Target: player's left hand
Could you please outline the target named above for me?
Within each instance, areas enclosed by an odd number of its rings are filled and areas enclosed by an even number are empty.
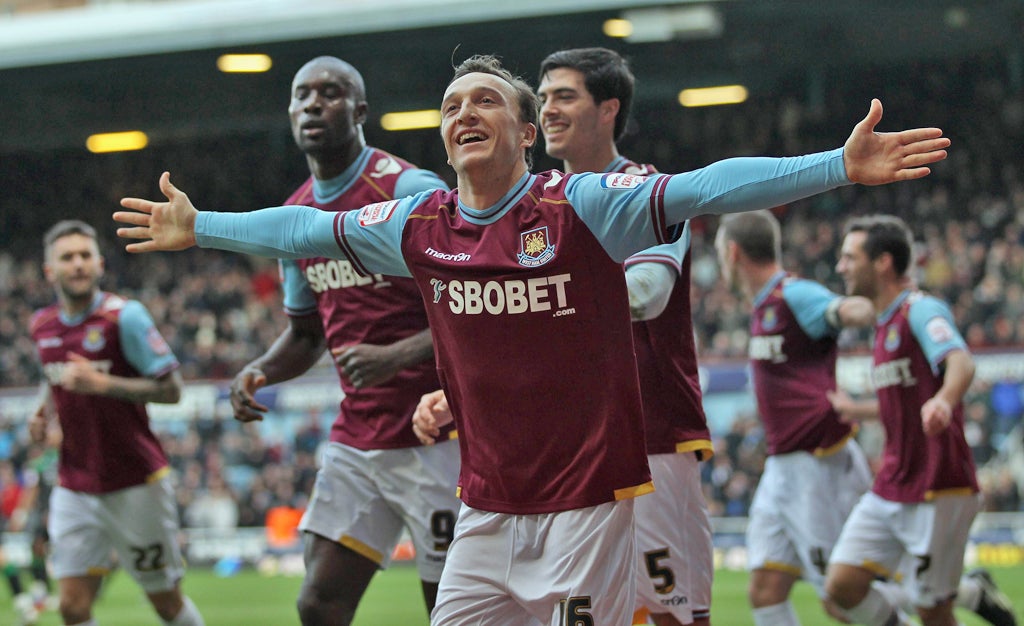
[[[96,369],[90,360],[79,354],[72,352],[67,353],[68,360],[64,367],[61,378],[61,386],[68,391],[85,394],[100,395],[106,393],[108,380],[107,375]]]
[[[882,119],[882,105],[878,99],[873,99],[867,116],[856,125],[845,145],[844,162],[848,178],[853,182],[868,185],[880,185],[898,181],[911,180],[927,176],[931,170],[926,166],[946,158],[950,140],[942,135],[942,130],[938,128],[918,128],[895,132],[875,132],[875,127]]]
[[[922,407],[921,412],[923,430],[926,435],[931,436],[937,435],[946,429],[950,424],[952,417],[952,407],[945,399],[935,396],[926,401]]]
[[[420,442],[425,445],[432,445],[440,435],[440,428],[453,421],[453,418],[444,391],[439,390],[423,395],[413,415],[413,430]]]
[[[372,387],[387,381],[394,377],[403,367],[394,351],[387,346],[381,346],[369,344],[356,344],[330,350],[333,357],[347,379],[357,388]]]
[[[826,396],[841,421],[845,423],[855,423],[858,421],[854,412],[856,404],[852,397],[847,393],[840,389],[826,391]]]

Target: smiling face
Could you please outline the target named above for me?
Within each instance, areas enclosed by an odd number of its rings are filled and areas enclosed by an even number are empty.
[[[298,71],[293,80],[289,114],[294,139],[299,148],[308,155],[322,158],[327,155],[348,153],[353,143],[361,141],[361,125],[365,122],[367,106],[362,79],[350,65],[334,57],[321,57],[309,62]]]
[[[549,70],[543,76],[537,93],[542,103],[540,115],[547,154],[567,162],[584,161],[588,155],[599,153],[614,143],[614,130],[615,116],[618,110],[618,100],[610,99],[598,104],[586,87],[584,74],[576,69],[562,67]]]
[[[867,237],[867,233],[863,231],[852,231],[845,235],[836,269],[844,281],[847,295],[855,295],[875,299],[877,288],[874,263],[869,257],[864,248],[864,243]]]
[[[536,141],[536,128],[533,124],[522,121],[515,91],[510,84],[498,76],[481,72],[473,72],[456,79],[448,86],[441,104],[441,132],[450,163],[459,176],[476,172],[488,171],[499,176],[517,169],[519,165],[526,166],[525,151]]]
[[[93,238],[79,233],[75,233],[60,237],[53,241],[46,253],[46,260],[44,266],[44,273],[47,279],[55,288],[61,300],[66,302],[83,303],[90,303],[104,270],[104,261]]]

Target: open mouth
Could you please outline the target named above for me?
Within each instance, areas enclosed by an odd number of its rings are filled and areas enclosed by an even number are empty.
[[[456,140],[457,145],[465,145],[471,143],[481,142],[487,139],[485,135],[476,131],[469,131],[459,135]]]

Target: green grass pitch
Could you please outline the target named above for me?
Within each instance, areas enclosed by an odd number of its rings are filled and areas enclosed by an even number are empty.
[[[231,578],[218,577],[208,570],[192,569],[185,579],[185,589],[202,611],[208,626],[295,626],[299,624],[294,607],[294,602],[301,580],[297,577],[263,576],[249,569]],[[419,582],[414,568],[401,564],[381,573],[373,581],[355,619],[354,626],[428,626],[428,621],[422,603]],[[135,586],[122,571],[113,577],[93,612],[101,626],[159,626],[160,622]],[[712,607],[712,621],[719,626],[753,626],[745,593],[748,576],[745,572],[719,570],[716,574]],[[1019,615],[1024,602],[1024,564],[1011,567],[999,567],[991,570],[1001,588],[1015,603]],[[805,626],[831,623],[823,615],[809,586],[798,583],[793,597],[797,612]],[[0,624],[15,623],[10,597],[0,598]],[[40,617],[39,626],[58,626],[61,622],[55,613],[49,612]],[[979,626],[985,624],[973,615],[962,612],[959,617],[966,626]]]

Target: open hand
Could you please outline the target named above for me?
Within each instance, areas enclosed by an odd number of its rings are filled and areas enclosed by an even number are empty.
[[[171,184],[169,172],[164,172],[159,179],[160,190],[167,198],[169,202],[157,202],[136,198],[123,198],[120,202],[121,206],[134,211],[118,211],[113,214],[114,221],[135,225],[117,229],[117,235],[122,238],[144,240],[139,243],[131,243],[126,246],[126,251],[135,253],[182,250],[196,245],[194,226],[198,212],[194,207],[186,194]]]

